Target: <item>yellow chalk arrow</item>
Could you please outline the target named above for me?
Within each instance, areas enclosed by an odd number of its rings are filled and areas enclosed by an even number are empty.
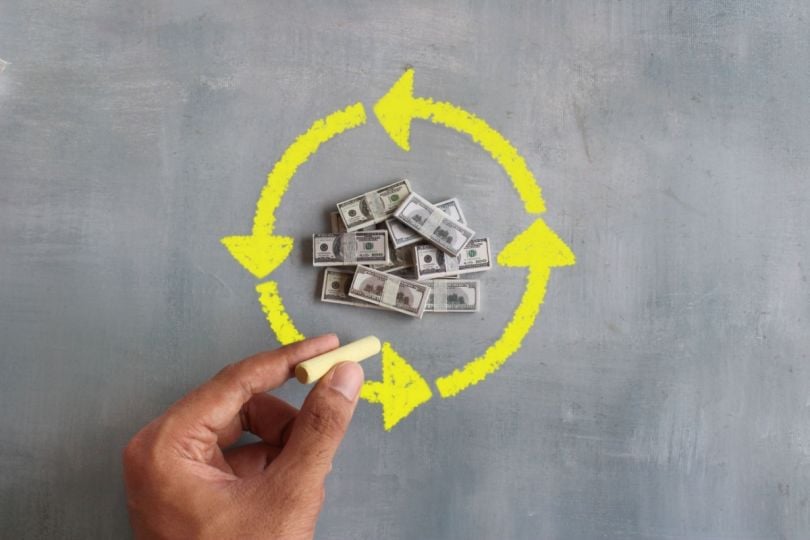
[[[446,376],[437,378],[435,383],[442,398],[450,397],[483,380],[498,369],[521,345],[524,338],[533,325],[543,301],[551,267],[575,264],[575,258],[572,252],[542,220],[538,220],[502,250],[498,257],[499,265],[515,267],[528,267],[527,285],[520,303],[499,339],[488,348],[484,354]],[[486,151],[502,166],[522,200],[527,214],[542,213],[545,207],[540,188],[525,161],[512,144],[483,120],[459,107],[447,102],[437,102],[429,98],[418,98],[413,95],[414,71],[410,68],[374,106],[375,115],[392,140],[405,151],[409,151],[410,127],[414,118],[430,121],[468,135]]]
[[[316,121],[289,146],[268,175],[267,181],[259,197],[251,235],[226,237],[221,240],[236,260],[247,270],[256,277],[260,279],[268,275],[287,258],[293,247],[293,238],[273,235],[275,223],[275,211],[280,204],[281,200],[298,168],[303,164],[318,150],[321,145],[335,136],[348,130],[363,125],[366,121],[366,114],[363,104],[358,102]]]
[[[531,226],[517,236],[499,253],[497,260],[500,265],[510,267],[528,267],[527,284],[520,303],[499,339],[486,350],[484,354],[446,376],[437,378],[435,383],[440,395],[444,398],[453,396],[467,388],[480,382],[499,369],[504,362],[519,349],[524,338],[534,324],[544,298],[551,267],[571,265],[575,264],[575,256],[564,242],[541,219],[537,219]]]
[[[380,123],[395,143],[407,152],[410,148],[409,142],[411,121],[415,118],[431,121],[468,135],[491,155],[502,167],[510,178],[524,205],[526,211],[530,214],[543,213],[545,208],[540,188],[525,161],[512,144],[483,120],[471,113],[448,102],[436,102],[429,98],[417,98],[413,97],[414,69],[409,69],[402,76],[374,106],[374,111]]]
[[[499,338],[479,357],[446,376],[437,378],[435,383],[441,397],[450,397],[483,380],[498,369],[521,345],[537,316],[544,298],[551,267],[575,264],[574,254],[543,221],[538,219],[525,231],[512,240],[497,256],[498,263],[503,266],[528,268],[525,291],[513,316]],[[357,103],[317,121],[290,145],[270,172],[258,202],[251,235],[226,237],[221,240],[240,264],[259,279],[267,276],[286,259],[293,247],[293,238],[274,235],[275,212],[295,173],[324,143],[340,133],[365,124],[366,114],[362,103]],[[485,150],[503,167],[521,198],[528,213],[542,213],[545,209],[540,189],[525,161],[507,140],[480,118],[452,104],[413,96],[413,70],[408,70],[383,98],[374,105],[374,112],[394,142],[407,151],[409,147],[410,124],[414,118],[424,119],[468,135]],[[361,397],[373,403],[381,403],[384,428],[390,430],[419,406],[431,399],[432,391],[427,381],[386,342],[382,351],[382,381],[366,381],[361,391]],[[288,344],[304,339],[285,309],[276,281],[268,281],[256,287],[260,304],[279,343]]]
[[[221,240],[235,259],[247,270],[256,277],[260,279],[268,275],[286,259],[294,247],[294,238],[263,233],[255,233],[249,236],[234,236],[226,237]]]
[[[402,357],[395,351],[389,343],[385,342],[382,349],[382,381],[366,381],[362,387],[360,396],[372,403],[380,403],[382,406],[383,424],[386,431],[390,430],[400,421],[409,415],[414,409],[428,401],[432,395],[430,387],[421,375]]]
[[[390,343],[384,342],[382,350],[382,381],[366,381],[362,387],[360,397],[372,403],[380,403],[382,408],[384,430],[389,430],[406,417],[417,407],[428,401],[432,395],[430,387],[423,377],[403,358],[393,349]],[[256,286],[260,304],[270,326],[280,343],[284,345],[303,340],[305,336],[299,331],[286,311],[276,282],[271,280]]]

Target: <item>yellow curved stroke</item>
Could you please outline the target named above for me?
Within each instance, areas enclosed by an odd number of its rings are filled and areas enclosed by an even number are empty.
[[[447,102],[437,102],[429,98],[413,97],[414,69],[408,69],[383,97],[374,106],[375,115],[394,142],[404,150],[409,151],[410,129],[412,120],[416,118],[430,121],[468,135],[486,151],[500,164],[509,177],[522,200],[527,213],[536,214],[544,212],[545,207],[540,188],[525,161],[513,145],[496,130],[479,117],[459,107]]]
[[[234,258],[247,270],[260,280],[268,275],[287,258],[293,247],[293,238],[273,235],[275,223],[275,211],[280,204],[281,200],[298,168],[302,165],[328,140],[348,130],[366,124],[366,114],[363,104],[358,102],[316,121],[287,148],[268,175],[266,183],[262,190],[258,201],[251,235],[226,237],[221,240]]]
[[[418,371],[393,349],[390,343],[384,342],[382,350],[382,381],[366,381],[362,387],[360,397],[372,403],[378,403],[382,404],[383,426],[386,431],[391,430],[395,425],[406,417],[415,409],[429,400],[433,396],[430,387]]]
[[[260,305],[265,315],[267,320],[277,339],[283,346],[303,340],[306,337],[298,330],[293,321],[284,308],[282,297],[279,293],[277,283],[273,280],[260,284],[256,288]]]
[[[504,329],[501,336],[479,357],[446,376],[437,378],[435,382],[440,395],[444,398],[454,396],[468,387],[482,381],[501,367],[506,360],[520,348],[523,340],[533,325],[543,302],[551,267],[571,265],[575,263],[574,255],[564,242],[541,219],[537,219],[531,226],[512,240],[499,254],[497,260],[500,265],[510,267],[529,267],[525,290],[520,302],[510,321]]]
[[[519,349],[525,336],[534,324],[544,298],[551,267],[575,264],[575,258],[572,252],[542,220],[538,219],[526,230],[510,242],[498,256],[498,263],[504,266],[529,268],[525,291],[518,306],[499,339],[486,350],[484,354],[446,376],[438,377],[435,382],[440,395],[444,398],[450,397],[479,382],[499,369],[507,359]],[[448,127],[469,136],[486,151],[502,166],[522,200],[527,213],[536,214],[544,211],[545,207],[540,188],[525,161],[511,143],[483,120],[459,107],[447,102],[437,102],[429,98],[418,98],[413,95],[414,70],[410,68],[374,106],[375,115],[394,142],[406,151],[410,149],[410,131],[412,120],[418,118]]]
[[[433,396],[430,387],[421,375],[400,355],[395,351],[389,342],[384,342],[381,353],[382,381],[366,381],[361,389],[360,398],[372,403],[379,403],[382,407],[383,426],[386,431],[390,430],[400,421],[409,415],[414,409],[428,401]],[[287,313],[276,282],[272,280],[259,284],[256,288],[260,305],[270,326],[279,342],[284,346],[302,340],[306,337],[297,329],[292,319]]]
[[[287,148],[270,173],[258,201],[251,236],[228,236],[221,240],[236,260],[246,269],[259,279],[267,276],[289,256],[294,244],[293,238],[273,235],[275,223],[275,213],[298,168],[314,155],[321,145],[337,135],[364,124],[367,120],[363,103],[356,103],[316,121]],[[429,386],[412,366],[387,343],[382,351],[383,381],[366,381],[361,392],[361,398],[382,405],[384,427],[388,431],[415,408],[430,399],[432,393]],[[269,324],[279,343],[285,345],[302,340],[306,337],[297,328],[286,310],[276,282],[272,280],[257,285],[258,300]]]
[[[551,267],[575,264],[574,254],[541,219],[537,219],[530,227],[513,239],[498,255],[497,262],[503,266],[528,268],[525,291],[518,306],[499,339],[479,357],[435,381],[439,394],[445,398],[453,396],[498,370],[510,356],[516,352],[535,321],[543,301]],[[357,103],[317,121],[290,145],[271,171],[258,202],[251,236],[227,236],[221,240],[241,265],[258,278],[265,277],[287,258],[293,247],[293,238],[273,235],[276,211],[297,169],[311,157],[323,143],[335,136],[367,122],[363,103]],[[374,111],[383,126],[395,142],[405,150],[409,150],[410,123],[415,118],[425,119],[468,135],[493,157],[504,169],[522,200],[528,214],[537,214],[545,210],[540,188],[525,162],[511,143],[481,119],[452,104],[413,96],[413,70],[408,70],[386,95],[375,104]],[[431,388],[420,374],[386,342],[382,352],[382,381],[367,381],[361,391],[361,398],[382,405],[383,425],[387,431],[432,397]],[[257,286],[260,304],[279,343],[288,344],[305,338],[286,311],[276,281],[268,281]]]

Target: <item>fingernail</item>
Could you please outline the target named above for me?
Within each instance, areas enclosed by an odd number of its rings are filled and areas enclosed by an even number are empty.
[[[362,368],[355,362],[345,362],[338,365],[335,369],[332,375],[329,383],[330,387],[336,390],[342,394],[350,401],[354,401],[357,397],[364,378]]]

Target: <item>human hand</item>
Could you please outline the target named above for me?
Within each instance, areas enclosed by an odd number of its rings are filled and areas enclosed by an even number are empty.
[[[307,396],[300,410],[265,392],[280,386],[293,375],[295,364],[339,346],[337,336],[325,335],[251,357],[226,367],[210,380],[184,397],[136,434],[124,450],[123,461],[131,524],[137,538],[312,538],[324,497],[324,481],[331,468],[333,458],[351,419],[363,379],[362,367],[352,361],[339,364],[323,377]],[[261,442],[228,449],[244,431],[249,431],[261,438]]]

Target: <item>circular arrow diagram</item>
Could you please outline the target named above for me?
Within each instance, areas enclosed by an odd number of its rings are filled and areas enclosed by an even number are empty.
[[[508,358],[518,350],[535,321],[544,298],[551,268],[575,264],[575,256],[568,247],[539,217],[528,228],[513,239],[496,257],[500,266],[528,268],[523,296],[500,337],[481,355],[449,374],[434,379],[440,396],[447,399],[480,382],[500,368]],[[258,201],[251,236],[227,236],[221,241],[240,264],[259,279],[266,277],[286,259],[294,245],[293,238],[274,235],[275,213],[298,167],[315,154],[321,145],[337,135],[365,124],[366,115],[363,103],[356,103],[318,120],[289,146],[269,174]],[[409,69],[374,106],[374,113],[393,141],[405,151],[409,151],[410,126],[413,119],[426,120],[468,135],[502,166],[522,200],[527,214],[538,214],[546,210],[540,188],[525,161],[509,141],[480,118],[452,104],[413,96],[413,69]],[[432,397],[431,388],[419,372],[386,341],[382,350],[382,381],[365,381],[360,398],[382,405],[383,429],[389,430]],[[276,282],[271,280],[256,286],[260,304],[279,343],[286,344],[305,339],[285,310]]]

